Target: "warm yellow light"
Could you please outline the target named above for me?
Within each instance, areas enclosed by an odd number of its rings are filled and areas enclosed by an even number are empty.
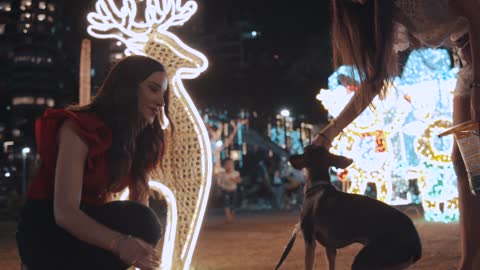
[[[422,136],[421,136],[415,141],[416,151],[421,154],[421,156],[429,161],[436,164],[445,165],[451,162],[450,154],[450,150],[440,151],[432,146],[436,145],[435,144],[434,140],[441,131],[450,128],[452,124],[451,120],[444,118],[437,119],[427,126]]]
[[[332,152],[346,155],[353,158],[354,162],[348,169],[348,179],[352,182],[348,192],[360,194],[364,194],[368,183],[374,183],[377,188],[377,199],[392,204],[404,204],[411,203],[411,200],[398,198],[392,201],[394,177],[392,173],[395,163],[399,159],[406,164],[405,159],[408,156],[405,147],[404,135],[415,136],[414,144],[416,156],[420,158],[420,164],[407,170],[411,172],[415,171],[415,176],[405,176],[405,179],[417,179],[422,204],[429,219],[438,221],[453,220],[458,216],[458,196],[454,183],[450,182],[454,179],[450,156],[451,149],[444,145],[450,145],[454,142],[438,141],[437,134],[451,126],[451,119],[445,115],[434,115],[416,103],[425,101],[424,99],[414,98],[396,93],[393,97],[387,96],[385,100],[374,99],[372,108],[367,108],[362,114],[349,125],[342,132],[332,143]],[[345,105],[350,101],[352,94],[342,87],[332,90],[321,90],[316,97],[334,118],[338,115]],[[404,125],[407,116],[412,114],[419,120],[408,125]],[[401,144],[393,145],[393,138],[400,140]],[[436,179],[443,179],[441,184]],[[435,167],[434,171],[428,168]]]
[[[144,21],[136,21],[137,15],[137,4],[135,0],[123,0],[121,6],[113,0],[98,0],[95,5],[96,11],[88,14],[87,18],[90,24],[87,30],[90,35],[101,39],[112,38],[124,44],[126,55],[136,54],[149,56],[163,63],[171,79],[170,84],[172,90],[169,94],[171,104],[169,113],[175,128],[175,134],[171,134],[170,125],[166,132],[168,142],[165,156],[161,168],[157,168],[153,178],[163,183],[173,196],[169,203],[176,199],[178,214],[177,225],[167,220],[167,226],[177,233],[170,236],[169,241],[165,241],[162,253],[162,269],[189,269],[198,236],[205,213],[211,185],[212,167],[212,155],[208,133],[202,119],[184,86],[183,79],[194,79],[208,67],[208,61],[203,54],[189,47],[175,35],[168,31],[170,27],[183,25],[194,13],[197,9],[197,4],[193,1],[169,0],[151,0],[145,2],[146,8],[142,10]]]

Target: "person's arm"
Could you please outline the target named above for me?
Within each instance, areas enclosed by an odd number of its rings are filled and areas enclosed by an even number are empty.
[[[240,174],[237,170],[235,174],[235,175],[232,180],[237,184],[241,183],[241,179]]]
[[[219,174],[216,174],[216,182],[218,187],[222,187],[223,177],[222,179],[223,175],[221,173],[217,173]]]
[[[222,129],[223,128],[219,128],[215,131],[211,125],[210,124],[206,124],[207,129],[210,137],[212,141],[215,141],[219,139],[221,135]]]
[[[478,1],[467,1],[470,3],[466,10],[473,11],[473,14],[466,15],[468,20],[470,24],[469,31],[470,45],[471,49],[472,63],[473,76],[472,81],[473,81],[472,88],[473,88],[471,100],[472,116],[473,120],[480,122],[480,17],[478,13],[480,10],[480,5]]]
[[[235,121],[231,120],[230,123],[230,124],[233,128],[233,129],[229,136],[225,139],[225,144],[224,142],[223,147],[224,149],[229,147],[233,141],[235,136],[236,136],[238,129],[237,125],[236,125]]]
[[[473,75],[472,80],[473,81],[472,88],[471,106],[472,112],[472,118],[478,122],[480,122],[480,18],[478,15],[480,8],[480,3],[476,0],[449,0],[449,7],[457,14],[466,18],[469,23],[469,37],[472,66]]]
[[[218,126],[218,127],[216,131],[214,131],[215,140],[219,140],[221,138],[223,130],[223,123],[220,121],[217,122]]]
[[[54,217],[57,224],[77,238],[92,245],[108,250],[119,256],[125,263],[133,263],[144,269],[152,268],[158,264],[154,248],[139,239],[127,237],[100,224],[83,212],[80,207],[85,162],[87,157],[88,148],[84,141],[75,133],[75,124],[68,120],[60,127],[59,136],[59,147],[55,174],[54,201]],[[150,259],[155,257],[155,261]]]
[[[355,93],[353,97],[337,117],[321,130],[319,135],[314,139],[313,144],[321,145],[325,145],[327,148],[330,147],[331,141],[347,126],[364,111],[373,100],[375,96],[370,94],[370,98],[364,98],[362,94],[362,88],[359,88]]]

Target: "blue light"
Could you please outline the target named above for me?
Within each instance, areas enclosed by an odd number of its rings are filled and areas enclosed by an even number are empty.
[[[369,175],[381,172],[383,179],[390,179],[392,187],[392,195],[386,194],[387,202],[392,204],[415,203],[423,203],[426,221],[447,222],[458,220],[458,193],[456,183],[456,176],[449,158],[453,143],[452,136],[439,139],[435,135],[446,128],[446,123],[451,124],[453,108],[453,92],[459,68],[453,67],[448,51],[444,49],[423,49],[413,51],[408,58],[402,74],[393,80],[393,86],[388,86],[389,93],[385,100],[374,99],[374,107],[367,109],[349,126],[344,130],[345,134],[335,139],[337,153],[354,158],[355,163],[349,170],[349,176],[353,182],[361,181],[356,192],[364,192]],[[318,97],[334,118],[345,104],[352,96],[339,81],[340,74],[361,83],[361,77],[354,67],[342,66],[328,78],[329,90],[322,91]],[[365,135],[380,130],[385,134],[385,153],[376,153],[371,146],[378,144],[373,137]],[[418,196],[409,191],[408,180],[417,181],[420,191]],[[386,152],[390,152],[392,157],[380,160]],[[367,172],[366,177],[356,171]],[[373,173],[367,170],[374,169]],[[409,197],[405,198],[406,193]]]

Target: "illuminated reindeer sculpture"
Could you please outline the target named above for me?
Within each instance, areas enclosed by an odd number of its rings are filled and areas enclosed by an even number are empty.
[[[197,4],[193,1],[187,1],[183,5],[181,0],[125,0],[121,1],[107,0],[98,0],[95,7],[96,11],[89,14],[87,18],[89,22],[88,33],[94,37],[103,39],[110,38],[119,40],[126,45],[125,54],[147,55],[160,61],[165,67],[170,78],[169,109],[171,125],[167,128],[167,147],[164,159],[149,183],[151,188],[161,193],[168,203],[167,223],[162,251],[161,269],[189,269],[199,232],[204,216],[211,184],[212,164],[212,155],[208,133],[198,112],[183,84],[182,80],[195,78],[208,67],[208,61],[204,55],[186,45],[176,36],[167,30],[171,27],[182,25],[196,12]],[[126,197],[128,193],[123,193],[122,198]],[[136,13],[142,7],[141,14]]]

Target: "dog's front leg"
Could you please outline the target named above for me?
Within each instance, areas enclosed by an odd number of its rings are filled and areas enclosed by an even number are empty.
[[[305,240],[305,270],[312,270],[313,268],[315,256],[315,251],[316,245],[315,240],[311,241],[312,242]]]
[[[334,248],[326,247],[326,255],[328,262],[329,266],[329,270],[335,270],[335,266],[336,252],[336,248]]]

